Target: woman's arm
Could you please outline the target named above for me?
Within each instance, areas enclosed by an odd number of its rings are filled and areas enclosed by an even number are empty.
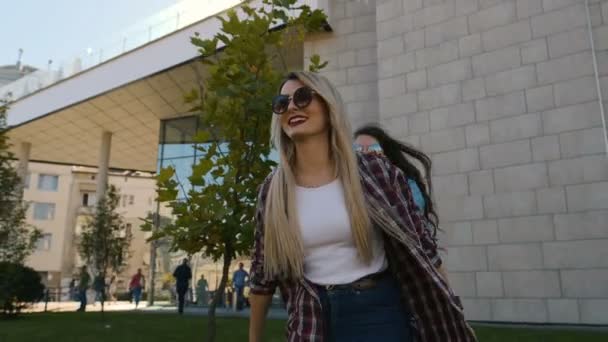
[[[250,308],[249,336],[249,342],[261,342],[262,340],[266,316],[272,300],[272,295],[263,295],[249,294]]]

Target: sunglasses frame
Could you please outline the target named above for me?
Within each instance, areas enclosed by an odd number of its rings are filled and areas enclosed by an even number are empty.
[[[371,144],[366,146],[364,146],[360,144],[354,143],[353,145],[353,149],[355,152],[368,153],[378,153],[382,154],[383,150],[380,144],[378,143]]]
[[[288,111],[289,103],[293,101],[294,105],[299,109],[306,108],[312,101],[317,92],[310,88],[311,87],[303,86],[294,91],[292,96],[280,94],[274,97],[272,103],[272,112],[277,115],[281,115]],[[300,94],[310,94],[310,97],[304,101],[297,101],[296,98]],[[275,111],[279,101],[281,100],[285,101],[287,99],[282,111]],[[300,91],[306,91],[303,93]]]

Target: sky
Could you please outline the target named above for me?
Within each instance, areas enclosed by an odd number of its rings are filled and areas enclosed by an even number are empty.
[[[15,64],[17,60],[19,47],[24,50],[22,63],[39,68],[46,68],[49,59],[53,60],[54,65],[60,62],[67,61],[78,55],[84,55],[89,47],[101,47],[111,37],[125,28],[180,1],[177,0],[17,0],[0,0],[0,7],[2,11],[0,18],[0,65]]]

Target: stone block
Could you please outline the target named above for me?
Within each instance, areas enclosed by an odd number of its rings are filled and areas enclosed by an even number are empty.
[[[445,239],[441,239],[445,245],[449,246],[468,245],[472,245],[472,241],[471,222],[456,222],[454,223],[448,223],[442,224],[442,229],[445,233]]]
[[[347,78],[349,83],[360,83],[373,81],[377,81],[377,69],[375,65],[369,65],[367,66],[360,66],[349,68],[347,71]]]
[[[533,138],[531,141],[533,161],[542,161],[555,160],[560,158],[560,154],[559,137],[556,135],[552,135],[550,136],[545,136]]]
[[[577,300],[573,299],[548,299],[547,302],[549,313],[549,322],[554,323],[566,323],[575,324],[580,322],[579,317],[579,313]]]
[[[345,85],[347,82],[347,74],[346,69],[339,69],[341,70],[324,71],[323,74],[330,82],[336,86]]]
[[[503,48],[518,43],[528,42],[532,36],[530,25],[528,20],[523,20],[507,25],[497,27],[482,33],[482,40],[484,51],[491,51]]]
[[[595,182],[608,180],[608,161],[603,153],[600,155],[587,156],[571,159],[557,160],[549,163],[549,176],[551,184],[559,185],[563,185]]]
[[[406,136],[408,131],[408,126],[407,117],[396,117],[392,118],[387,118],[383,119],[383,123],[387,129],[388,133],[392,136],[399,137]]]
[[[448,253],[445,259],[446,264],[446,268],[452,271],[483,271],[487,270],[487,264],[486,251],[485,247],[475,246],[467,247],[463,246],[457,247],[447,247]]]
[[[557,271],[515,271],[513,272],[504,272],[503,274],[505,291],[505,297],[516,298],[541,298],[560,297],[561,295],[559,276]]]
[[[388,20],[376,23],[377,39],[381,41],[391,38],[398,37],[402,36],[403,32],[410,31],[411,28],[413,28],[413,22],[406,22],[406,16],[400,16]]]
[[[483,217],[483,205],[481,196],[463,196],[459,198],[442,199],[437,201],[438,213],[441,219],[445,222],[450,222],[479,219]]]
[[[567,131],[584,129],[596,126],[601,125],[601,118],[599,114],[599,104],[595,101],[559,108],[542,113],[542,117],[544,133],[547,134],[559,133]]]
[[[558,107],[566,106],[591,101],[597,99],[597,91],[595,79],[592,75],[587,77],[579,78],[574,80],[564,81],[554,84],[554,93],[556,105]]]
[[[534,112],[541,111],[554,108],[554,100],[553,87],[551,85],[542,87],[527,89],[526,92],[526,100],[528,112]]]
[[[593,183],[577,185],[571,185],[566,187],[567,201],[569,211],[597,210],[604,209],[608,209],[608,182],[596,182],[598,183]]]
[[[466,149],[462,150],[436,154],[432,155],[433,168],[432,171],[434,175],[443,175],[447,174],[468,172],[479,169],[479,159],[478,150],[474,148],[470,149]]]
[[[375,9],[373,5],[373,7],[368,3],[361,1],[349,1],[345,3],[345,17],[355,17],[363,15],[373,14]]]
[[[501,297],[504,295],[502,275],[500,272],[476,272],[476,279],[477,297]]]
[[[473,70],[475,77],[483,76],[494,73],[515,68],[521,66],[520,48],[516,46],[512,46],[506,48],[473,56],[472,62],[473,64]]]
[[[425,36],[426,46],[431,46],[466,36],[468,32],[467,16],[461,16],[433,25],[427,26]]]
[[[552,35],[547,38],[549,55],[553,59],[590,49],[588,31],[586,27],[581,27],[581,28]]]
[[[568,7],[555,11],[548,12],[531,18],[531,24],[533,35],[533,37],[540,37],[569,30],[586,25],[586,17],[584,5],[580,3],[580,5]]]
[[[605,153],[606,149],[604,137],[604,132],[602,127],[598,127],[589,129],[577,131],[562,133],[559,138],[562,158],[571,158],[591,154]]]
[[[399,95],[388,98],[381,99],[379,103],[380,112],[383,117],[389,117],[400,116],[409,113],[413,113],[417,111],[417,103],[416,94],[408,94],[404,95]]]
[[[385,21],[387,20],[403,14],[403,10],[402,1],[387,1],[377,5],[376,8],[376,20],[379,22]]]
[[[409,13],[407,12],[412,12],[416,10],[421,9],[423,6],[423,1],[421,0],[403,0],[403,6],[404,12]]]
[[[486,76],[485,81],[487,96],[493,96],[512,92],[514,91],[527,89],[535,86],[536,82],[535,67],[532,65],[528,65],[522,67],[497,73],[492,75]]]
[[[353,119],[361,120],[367,123],[372,122],[377,122],[379,118],[378,113],[378,104],[376,100],[372,101],[355,102],[347,103],[346,107],[349,117]]]
[[[451,198],[456,197],[460,197],[468,195],[468,185],[467,176],[464,174],[451,174],[453,175],[436,176],[432,177],[433,190],[434,196],[437,200]]]
[[[536,192],[538,212],[540,214],[552,214],[566,212],[567,210],[565,193],[565,189],[562,187],[555,187],[553,188],[538,189]]]
[[[593,70],[592,57],[589,51],[571,55],[543,62],[537,64],[537,75],[539,84],[544,84],[555,83],[561,81],[568,80],[585,76],[593,75]]]
[[[497,218],[519,216],[533,215],[537,212],[535,194],[533,191],[522,191],[524,192],[501,193],[497,194],[485,195],[484,200],[485,217],[490,218]]]
[[[547,241],[554,240],[553,233],[553,221],[552,217],[548,215],[542,216],[530,216],[513,218],[501,219],[498,220],[499,237],[500,241],[505,243],[524,242]]]
[[[461,88],[459,83],[453,83],[434,88],[423,90],[418,92],[418,101],[421,110],[427,110],[459,103],[461,100]]]
[[[491,302],[490,299],[466,298],[462,298],[462,302],[466,315],[467,319],[477,321],[490,321],[492,318]]]
[[[364,49],[360,49],[355,52],[356,57],[356,64],[358,65],[362,65],[375,64],[377,61],[377,49],[373,48],[368,48]]]
[[[494,182],[493,175],[491,170],[483,170],[479,171],[475,171],[468,174],[469,185],[470,187],[469,191],[471,195],[485,195],[494,193]]]
[[[605,313],[608,312],[608,299],[585,299],[583,300],[579,300],[580,319],[580,323],[585,324],[599,324],[604,325],[608,324],[608,315]]]
[[[455,14],[457,16],[470,14],[476,12],[479,8],[479,4],[478,0],[455,0],[455,7],[456,5]]]
[[[424,89],[427,87],[427,75],[426,70],[417,70],[419,71],[412,72],[407,74],[406,81],[407,89],[408,91],[412,91]]]
[[[347,103],[354,102],[358,102],[372,100],[376,101],[378,98],[378,86],[376,82],[372,82],[368,83],[364,83],[337,87],[339,91],[342,96],[343,101]]]
[[[425,33],[424,29],[415,31],[409,32],[404,35],[404,39],[406,51],[409,52],[424,48],[425,46]]]
[[[591,239],[604,239],[608,238],[608,230],[606,224],[608,221],[608,211],[588,211],[590,212],[576,213],[571,213],[556,215],[554,219],[555,225],[556,240],[568,240]]]
[[[494,244],[499,242],[498,234],[498,226],[497,221],[493,220],[486,220],[482,221],[476,221],[472,223],[473,244]]]
[[[477,12],[470,15],[469,22],[470,29],[472,33],[486,31],[492,28],[509,24],[515,21],[517,19],[515,2],[511,1],[504,2],[497,6],[491,7]]]
[[[408,53],[406,54],[397,56],[385,59],[378,61],[377,69],[378,71],[377,73],[379,78],[386,78],[407,73],[416,70],[415,57],[414,53]]]
[[[594,35],[594,39],[595,49],[598,50],[604,50],[608,49],[608,26],[600,26],[602,27],[598,27],[593,30]]]
[[[517,15],[519,19],[528,18],[532,16],[537,15],[543,12],[542,0],[517,0],[516,5]]]
[[[339,68],[348,68],[357,65],[355,51],[349,50],[351,51],[346,51],[338,54],[337,59],[337,63]]]
[[[462,126],[471,123],[475,121],[475,114],[474,107],[472,102],[468,102],[444,107],[436,109],[430,111],[430,126],[432,130],[438,130],[448,128]]]
[[[475,282],[475,272],[449,272],[448,277],[450,285],[455,292],[460,296],[465,297],[476,297]]]
[[[511,142],[492,145],[482,146],[480,148],[480,154],[481,164],[483,169],[495,168],[526,163],[530,163],[532,156],[529,140],[520,140]]]
[[[403,95],[406,93],[406,82],[405,75],[382,79],[378,80],[378,94],[380,98],[388,98],[396,96]]]
[[[466,145],[465,138],[464,128],[454,128],[438,131],[431,131],[431,132],[421,136],[421,144],[424,150],[430,152],[430,153],[443,152],[465,148]]]
[[[505,0],[479,0],[481,10],[482,9],[484,9],[495,6],[499,4]]]
[[[428,79],[430,87],[436,87],[445,84],[472,78],[471,60],[467,58],[431,67],[428,71]]]
[[[561,270],[561,282],[563,290],[563,296],[571,298],[608,298],[608,269],[589,269],[587,270]]]
[[[479,124],[472,125],[465,127],[466,143],[467,147],[471,147],[483,145],[486,145],[490,143],[490,131],[488,123],[483,123]]]
[[[453,1],[449,1],[433,6],[425,7],[416,12],[413,17],[414,21],[414,27],[417,28],[425,27],[431,25],[442,22],[454,16],[455,10],[455,4]]]
[[[608,267],[608,239],[598,239],[594,240],[563,241],[555,242],[544,242],[542,247],[544,258],[544,264],[545,268],[556,269],[573,268],[577,269],[604,268]]]
[[[541,38],[543,39],[538,39],[522,44],[521,47],[522,64],[526,65],[529,64],[545,61],[548,59],[548,51],[547,44],[545,38]]]
[[[376,31],[377,26],[376,17],[375,15],[362,15],[364,16],[359,16],[355,18],[353,18],[354,21],[355,31],[358,32]]]
[[[340,35],[349,34],[355,32],[355,20],[352,18],[344,18],[346,19],[336,20],[335,23],[335,32]]]
[[[491,245],[487,246],[488,260],[488,264],[489,270],[494,271],[527,270],[542,269],[542,259],[541,248],[539,244],[512,244],[508,245],[504,244],[502,245]]]
[[[546,163],[538,163],[536,164],[530,164],[507,167],[494,170],[495,188],[495,192],[509,192],[534,189],[547,187],[549,182]]]
[[[490,122],[490,134],[492,143],[498,143],[515,140],[538,136],[542,134],[542,127],[541,114],[535,113],[495,120]]]
[[[429,122],[429,112],[419,112],[409,116],[409,134],[417,134],[426,133],[430,131]]]
[[[519,91],[513,93],[480,99],[475,101],[477,121],[487,121],[509,116],[514,116],[526,113],[525,95],[523,91]]]
[[[356,49],[376,47],[377,45],[377,41],[376,32],[356,32],[346,36],[346,49]]]
[[[545,12],[553,11],[557,9],[576,4],[581,2],[578,0],[543,0],[543,7]]]
[[[458,59],[458,42],[454,41],[449,41],[433,47],[430,47],[418,50],[415,51],[416,57],[416,65],[417,69],[420,69],[432,67],[436,65],[447,63],[454,60]]]
[[[378,42],[378,59],[384,59],[395,56],[403,54],[405,50],[404,42],[401,36],[398,36],[390,38]]]
[[[480,33],[475,33],[477,34],[470,35],[459,39],[459,48],[461,57],[467,57],[479,54],[482,52],[482,48],[481,35]]]
[[[483,78],[476,78],[478,79],[466,80],[462,81],[462,93],[463,101],[468,101],[482,98],[486,96],[485,84]]]

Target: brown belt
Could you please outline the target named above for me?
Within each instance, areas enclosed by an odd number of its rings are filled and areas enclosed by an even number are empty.
[[[381,272],[371,274],[357,280],[353,282],[348,284],[332,285],[324,285],[323,287],[328,291],[345,289],[364,290],[373,288],[377,285],[379,281],[383,279],[389,275],[389,271],[386,270]]]

